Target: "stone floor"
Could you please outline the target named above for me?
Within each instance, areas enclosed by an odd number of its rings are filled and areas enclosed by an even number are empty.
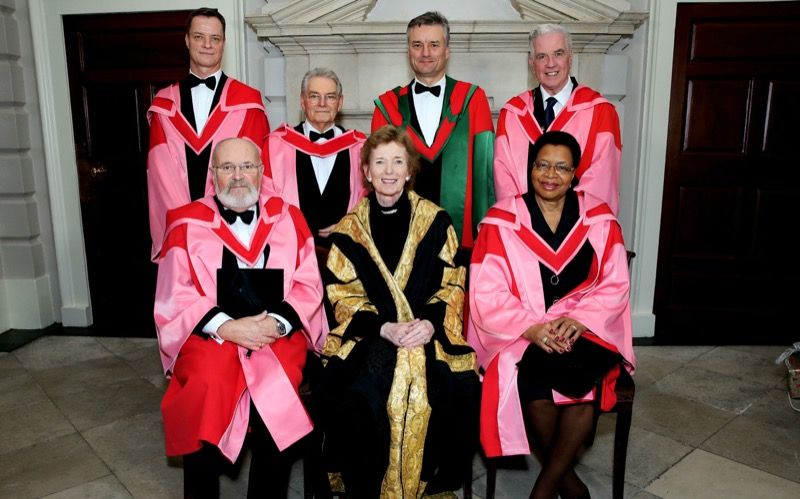
[[[54,498],[179,497],[182,489],[180,463],[164,458],[159,401],[165,386],[154,339],[46,336],[12,352],[0,355],[0,498]],[[772,362],[785,347],[636,347],[639,365],[635,378],[637,386],[626,479],[626,498],[800,498],[800,413],[791,410],[785,386],[786,370]],[[594,446],[585,453],[577,469],[596,498],[610,497],[613,415],[602,416]],[[498,498],[526,498],[539,467],[531,458],[527,470],[500,470],[497,494]],[[481,459],[475,458],[473,491],[480,498],[485,491],[485,470]],[[245,480],[223,479],[224,497],[244,497]],[[302,497],[299,462],[293,470],[291,498]]]

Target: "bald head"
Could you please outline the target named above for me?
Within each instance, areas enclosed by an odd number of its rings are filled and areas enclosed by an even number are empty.
[[[220,141],[215,147],[212,157],[213,181],[217,197],[224,206],[235,211],[243,211],[249,209],[258,201],[263,173],[263,166],[260,160],[260,151],[253,143],[247,140],[238,138],[230,138]]]
[[[248,157],[247,161],[254,163],[260,163],[260,152],[253,142],[245,139],[233,137],[234,138],[228,138],[218,142],[213,152],[212,161],[212,165],[217,165],[228,161],[231,156],[243,157]]]

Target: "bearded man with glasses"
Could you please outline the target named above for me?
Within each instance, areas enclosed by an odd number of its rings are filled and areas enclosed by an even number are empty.
[[[575,175],[578,180],[576,191],[583,192],[588,209],[606,203],[614,214],[618,215],[621,144],[618,115],[613,105],[598,92],[570,77],[573,56],[571,35],[563,26],[552,24],[542,24],[534,27],[530,35],[529,66],[540,85],[509,100],[502,109],[498,121],[493,163],[495,193],[498,200],[527,192],[527,178],[532,166],[533,158],[530,151],[537,140],[545,131],[565,131],[576,138],[583,152],[582,160],[576,167]]]
[[[184,497],[218,497],[220,473],[227,462],[237,462],[246,437],[253,451],[248,484],[248,497],[286,497],[291,461],[284,450],[312,431],[312,422],[297,394],[308,351],[322,345],[322,288],[312,237],[300,211],[262,184],[263,168],[258,147],[244,139],[232,138],[221,141],[214,150],[210,171],[215,194],[168,212],[166,232],[159,269],[154,313],[163,367],[170,382],[161,404],[167,456],[184,456]]]

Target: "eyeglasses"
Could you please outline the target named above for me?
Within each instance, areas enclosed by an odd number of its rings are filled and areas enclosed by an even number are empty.
[[[219,174],[224,175],[231,175],[237,170],[238,170],[245,174],[254,174],[262,167],[262,163],[251,163],[247,162],[238,165],[231,163],[224,163],[220,165],[213,166],[214,170],[215,168]]]
[[[552,164],[547,161],[537,161],[533,163],[533,169],[538,171],[544,173],[548,171],[552,168],[559,174],[567,174],[571,173],[575,171],[575,167],[567,164],[563,162]]]
[[[331,104],[335,104],[339,99],[339,95],[334,93],[325,94],[324,96],[320,94],[311,92],[304,97],[313,104],[318,104],[324,99],[327,103]]]
[[[554,58],[558,61],[562,61],[566,59],[569,54],[565,49],[559,49],[551,53],[536,53],[533,55],[533,59],[538,62],[543,62],[550,57]]]

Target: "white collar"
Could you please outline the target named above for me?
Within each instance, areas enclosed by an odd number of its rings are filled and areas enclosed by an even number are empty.
[[[545,103],[549,97],[555,97],[558,102],[563,106],[565,106],[572,92],[574,84],[570,77],[567,82],[561,90],[554,95],[553,95],[548,92],[540,85],[540,89],[542,94],[542,99]]]

